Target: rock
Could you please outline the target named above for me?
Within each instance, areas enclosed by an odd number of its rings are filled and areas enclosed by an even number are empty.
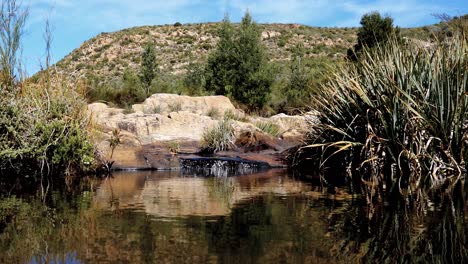
[[[95,131],[93,140],[97,150],[103,160],[115,160],[114,169],[173,169],[179,167],[179,158],[196,153],[200,150],[200,144],[204,131],[218,124],[226,111],[231,111],[236,116],[243,116],[242,112],[236,109],[227,97],[221,96],[190,97],[172,94],[154,94],[143,102],[132,106],[134,113],[124,113],[123,109],[113,108],[101,103],[88,104],[88,114]],[[303,135],[309,130],[310,124],[316,122],[316,113],[307,113],[300,116],[291,116],[280,114],[267,118],[244,118],[251,122],[233,121],[232,125],[237,139],[236,144],[238,151],[218,154],[230,157],[236,157],[241,156],[245,159],[264,161],[275,167],[284,166],[284,163],[277,154],[286,149],[301,143]],[[280,127],[280,134],[277,138],[266,134],[255,126],[255,122],[272,122]],[[119,131],[120,144],[113,151],[108,144],[115,130]],[[215,117],[214,112],[218,113]]]
[[[238,136],[236,140],[235,145],[241,148],[245,152],[257,152],[268,149],[277,151],[280,149],[278,139],[264,133],[257,131],[244,131]]]
[[[136,104],[131,107],[136,112],[140,112],[149,114],[160,113],[166,113],[178,111],[188,111],[194,114],[204,115],[213,110],[223,113],[229,110],[236,111],[236,109],[229,99],[224,96],[206,96],[198,97],[182,96],[174,94],[155,94],[148,98],[141,104]]]

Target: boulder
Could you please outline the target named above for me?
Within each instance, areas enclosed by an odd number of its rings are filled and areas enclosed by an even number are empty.
[[[154,94],[148,98],[141,104],[136,104],[132,106],[133,111],[140,112],[148,114],[161,113],[165,114],[170,112],[181,111],[187,111],[194,114],[205,115],[211,111],[216,111],[220,113],[223,113],[229,110],[232,111],[236,111],[236,109],[229,99],[224,96],[205,96],[197,97],[183,96],[175,94]]]
[[[242,112],[236,109],[227,97],[221,96],[190,97],[171,94],[154,94],[141,104],[132,105],[133,113],[126,113],[123,109],[113,108],[101,103],[93,103],[88,105],[88,114],[94,129],[93,140],[97,150],[103,160],[113,160],[115,169],[174,169],[179,167],[179,158],[197,153],[200,149],[201,140],[204,132],[218,124],[228,110],[232,116],[243,116]],[[316,122],[315,113],[307,113],[300,116],[290,116],[283,114],[276,115],[269,118],[247,117],[231,122],[236,138],[236,149],[225,154],[230,157],[241,156],[258,160],[265,160],[276,167],[283,166],[277,154],[288,148],[301,143],[303,135],[308,131],[310,123]],[[280,134],[276,137],[265,134],[254,124],[258,122],[271,122],[279,126]],[[113,151],[110,147],[109,141],[114,135],[116,130],[121,142]]]

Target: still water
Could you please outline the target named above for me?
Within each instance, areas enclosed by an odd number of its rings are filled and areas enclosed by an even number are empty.
[[[2,198],[0,205],[0,251],[0,263],[357,263],[361,262],[398,263],[464,263],[467,259],[466,204],[464,198],[456,201],[437,201],[441,206],[433,205],[415,213],[404,204],[371,208],[358,196],[350,196],[344,189],[330,195],[318,185],[297,179],[282,170],[271,170],[260,173],[233,177],[198,177],[171,172],[127,172],[115,173],[112,178],[91,182],[88,186],[77,191],[52,191],[46,200],[20,198]]]

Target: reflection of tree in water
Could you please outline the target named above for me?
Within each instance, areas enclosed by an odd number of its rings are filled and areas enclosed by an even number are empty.
[[[334,248],[335,254],[343,260],[348,259],[352,256],[356,260],[371,263],[468,263],[467,232],[465,218],[466,207],[463,193],[456,193],[452,195],[444,194],[442,200],[437,202],[438,206],[432,207],[425,205],[422,209],[420,204],[416,207],[416,203],[410,203],[406,200],[399,199],[394,197],[390,205],[370,208],[352,204],[343,212],[336,216],[331,226],[334,236],[340,241]]]
[[[263,196],[242,203],[233,208],[231,214],[216,221],[206,223],[208,244],[211,251],[217,254],[222,263],[316,263],[327,262],[331,257],[328,251],[331,245],[325,237],[326,227],[321,221],[319,210],[311,210],[307,200],[302,197],[292,197],[285,199],[273,196]]]

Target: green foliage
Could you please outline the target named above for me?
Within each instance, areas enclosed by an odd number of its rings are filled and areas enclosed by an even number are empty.
[[[291,64],[290,69],[291,71],[288,84],[285,88],[283,95],[286,101],[288,108],[297,109],[303,107],[305,102],[309,97],[309,85],[310,75],[305,66],[304,59],[304,51],[302,46],[298,46],[292,53]]]
[[[203,95],[204,93],[205,80],[204,71],[205,71],[203,65],[191,63],[187,66],[187,72],[183,79],[184,86],[188,89],[188,95]]]
[[[387,16],[383,17],[377,12],[372,12],[366,14],[362,16],[360,23],[361,27],[358,31],[357,35],[357,39],[358,43],[354,47],[354,52],[348,50],[348,57],[354,58],[355,54],[358,56],[365,47],[370,48],[375,47],[377,44],[386,42],[392,35],[399,35],[399,29],[393,27],[393,19]]]
[[[145,89],[140,81],[139,77],[133,72],[126,70],[121,78],[113,82],[109,83],[99,84],[101,83],[93,84],[95,83],[90,84],[93,86],[88,93],[88,97],[90,101],[101,101],[113,103],[121,107],[127,107],[133,104],[141,102],[146,99],[146,94]]]
[[[202,138],[201,147],[203,152],[211,153],[228,150],[233,148],[234,146],[235,137],[234,130],[232,126],[232,120],[226,118],[221,121],[215,126],[204,131]]]
[[[242,122],[246,122],[248,121],[245,115],[237,111],[227,110],[224,113],[224,119],[229,120],[233,120]]]
[[[7,100],[0,100],[0,134],[0,171],[13,171],[17,173],[31,170],[45,173],[54,172],[66,172],[70,173],[79,170],[91,169],[94,161],[94,149],[88,138],[86,130],[87,121],[83,115],[84,103],[80,95],[63,87],[47,88],[47,92],[35,90],[38,88],[23,87],[24,91],[29,91],[24,97],[10,98]],[[67,96],[63,96],[66,90]]]
[[[223,21],[218,34],[220,38],[215,51],[209,55],[206,71],[206,89],[220,95],[228,95],[238,102],[244,104],[251,109],[258,109],[263,107],[267,101],[271,90],[273,79],[267,60],[265,49],[260,40],[261,32],[257,24],[253,22],[249,13],[246,13],[241,22],[237,31],[226,17]]]
[[[280,127],[277,125],[271,122],[256,122],[255,125],[257,127],[261,130],[267,134],[272,135],[270,136],[277,137],[280,133]]]
[[[300,46],[292,50],[291,60],[288,65],[285,63],[277,64],[275,70],[277,78],[274,83],[269,104],[274,112],[284,112],[290,114],[296,114],[308,109],[308,105],[314,95],[320,86],[324,84],[329,76],[333,74],[333,66],[340,63],[326,57],[307,57],[303,55],[304,50]]]
[[[140,80],[143,85],[146,89],[147,94],[149,94],[149,89],[153,80],[155,79],[157,71],[157,65],[156,56],[154,48],[154,46],[150,44],[146,45],[142,54],[141,61]]]
[[[168,151],[172,153],[173,154],[177,154],[180,150],[180,145],[178,141],[168,141],[163,144],[167,147]]]
[[[357,63],[342,67],[332,80],[313,97],[313,104],[318,111],[322,113],[321,124],[313,134],[310,144],[299,151],[297,156],[310,157],[310,150],[316,150],[323,156],[319,164],[324,168],[350,168],[356,188],[362,185],[374,199],[378,191],[414,193],[423,188],[453,187],[466,171],[466,149],[468,105],[468,79],[466,73],[468,66],[468,44],[466,38],[454,38],[448,42],[426,49],[408,43],[404,45],[396,40],[391,40],[386,47],[363,50],[362,57]]]

